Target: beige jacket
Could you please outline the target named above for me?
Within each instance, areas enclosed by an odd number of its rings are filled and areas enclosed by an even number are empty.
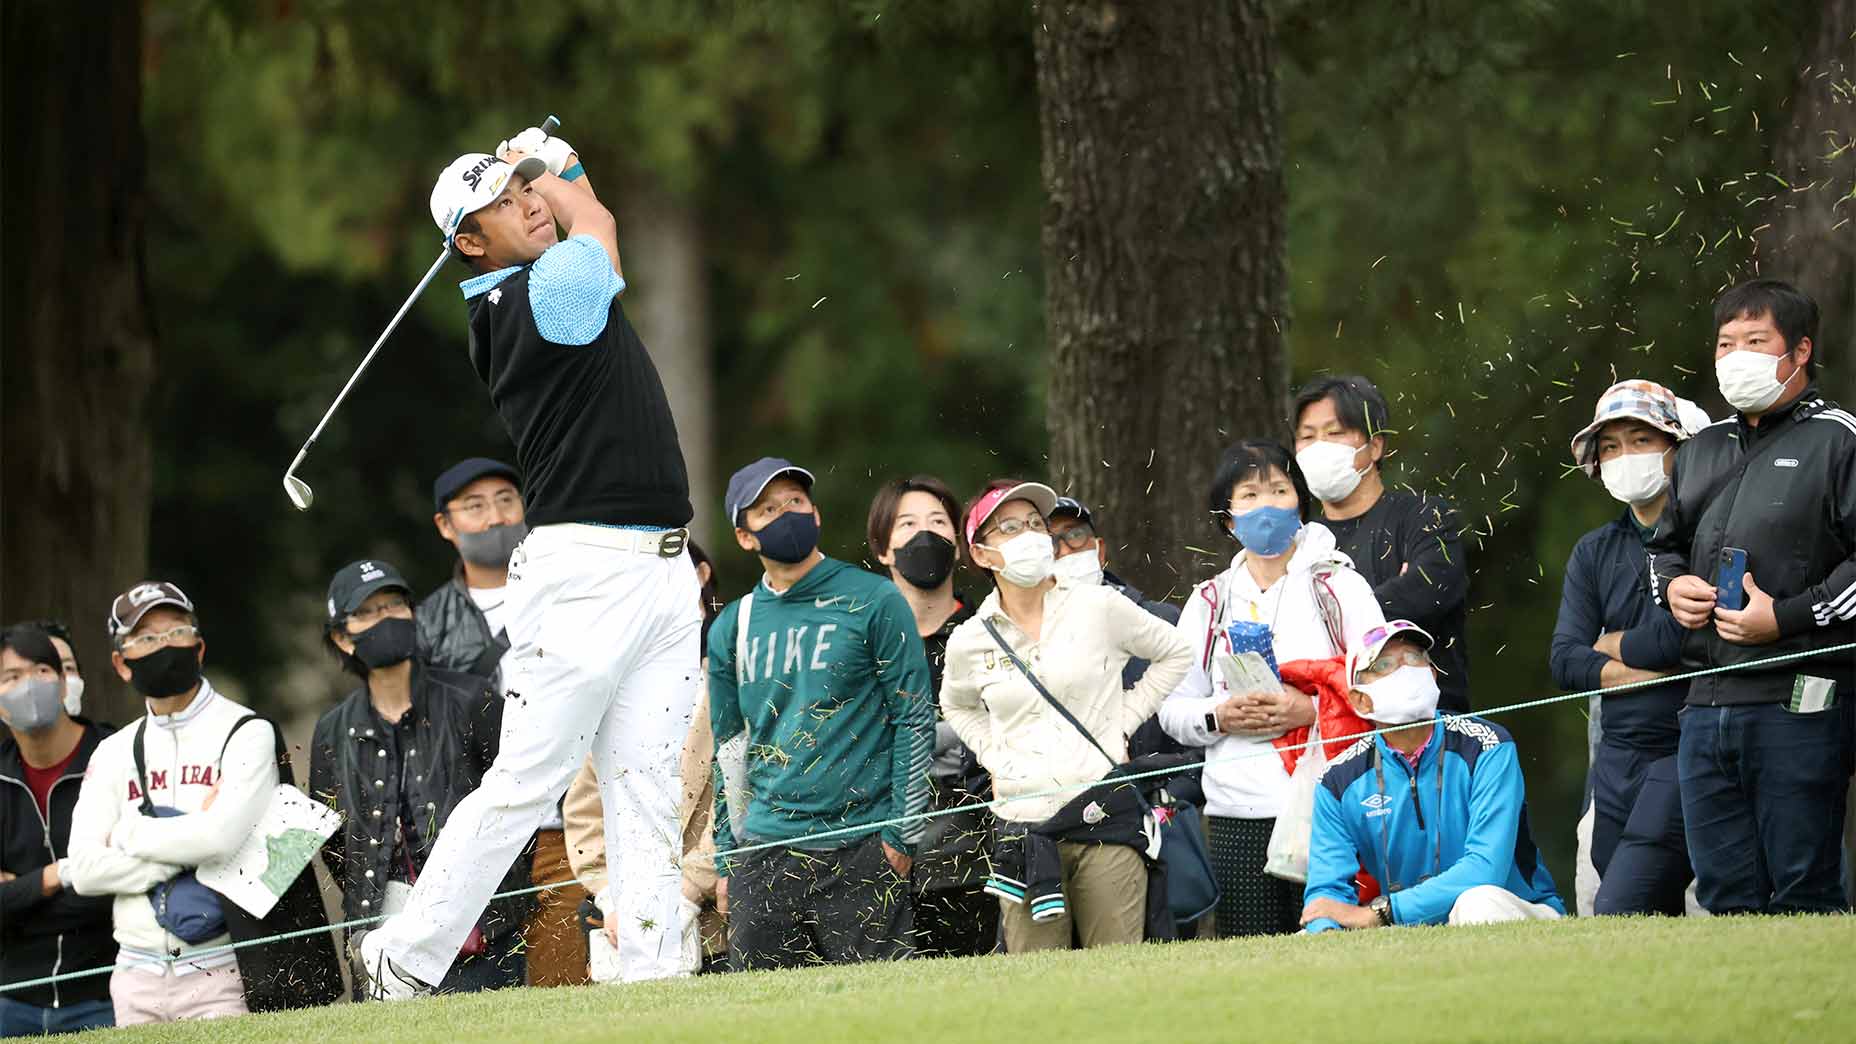
[[[1189,643],[1173,628],[1109,586],[1071,586],[1061,583],[1046,593],[1040,641],[1032,641],[1003,613],[995,590],[949,638],[940,704],[945,718],[993,776],[995,797],[1002,800],[1064,788],[1067,792],[1007,801],[996,809],[1001,819],[1032,824],[1049,818],[1081,790],[1081,785],[1102,777],[1113,766],[1039,695],[999,648],[981,621],[990,620],[1056,699],[1087,727],[1098,744],[1118,763],[1127,760],[1127,737],[1149,718],[1184,677],[1192,661]],[[1124,690],[1121,678],[1127,660],[1138,657],[1151,663],[1136,687]]]

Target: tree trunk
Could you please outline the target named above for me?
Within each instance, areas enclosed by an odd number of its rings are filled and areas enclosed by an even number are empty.
[[[140,121],[142,5],[136,2],[89,5],[9,1],[4,14],[5,118],[8,136],[5,205],[4,407],[0,411],[4,522],[0,527],[0,621],[54,616],[70,624],[86,676],[86,708],[98,718],[124,720],[136,706],[110,670],[103,622],[111,598],[139,578],[146,565],[151,484],[147,392],[155,371],[144,272],[144,143]]]
[[[719,552],[714,540],[724,495],[714,475],[712,378],[708,291],[701,225],[695,208],[685,196],[662,189],[645,174],[627,179],[625,192],[611,204],[620,223],[620,247],[627,271],[636,273],[637,287],[626,294],[632,317],[661,377],[676,423],[690,482],[690,492],[695,514],[691,532],[712,556]]]
[[[1817,29],[1809,41],[1773,150],[1776,171],[1792,188],[1780,193],[1770,229],[1761,234],[1761,274],[1793,283],[1816,298],[1821,310],[1820,342],[1821,380],[1827,393],[1849,407],[1856,399],[1856,287],[1856,102],[1849,89],[1856,76],[1856,0],[1820,0]]]
[[[1194,4],[1099,1],[1038,9],[1035,28],[1044,184],[1048,200],[1043,223],[1052,482],[1090,505],[1110,546],[1110,567],[1156,596],[1177,595],[1203,572],[1190,548],[1210,549],[1222,560],[1231,550],[1210,528],[1204,496],[1219,450],[1243,435],[1282,437],[1287,400],[1284,193],[1274,41],[1265,0]]]

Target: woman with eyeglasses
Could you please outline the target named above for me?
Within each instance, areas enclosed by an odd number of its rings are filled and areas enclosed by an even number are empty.
[[[411,587],[391,564],[375,560],[354,562],[336,573],[328,591],[325,642],[361,686],[319,719],[311,744],[310,794],[344,814],[344,824],[323,849],[324,859],[343,894],[344,919],[370,918],[397,912],[404,904],[457,803],[475,789],[494,760],[501,727],[502,700],[482,677],[435,668],[419,656]],[[526,971],[521,932],[535,901],[530,895],[491,901],[438,990],[468,992],[523,985]],[[528,888],[531,860],[525,854],[503,873],[498,894]]]
[[[1059,584],[1053,576],[1054,551],[1047,520],[1057,497],[1048,486],[1001,479],[990,483],[965,511],[964,529],[975,566],[992,574],[995,589],[949,639],[940,701],[944,716],[992,776],[998,821],[992,872],[985,889],[1000,899],[1002,935],[1008,952],[1069,948],[1073,932],[1084,947],[1141,941],[1146,920],[1145,806],[1126,807],[1088,786],[1127,761],[1128,736],[1150,716],[1184,675],[1192,655],[1177,631],[1113,589],[1102,585]],[[1123,688],[1121,671],[1131,656],[1149,660],[1149,668],[1134,688]]]
[[[1161,724],[1178,742],[1207,751],[1203,780],[1208,843],[1221,894],[1215,917],[1218,936],[1288,933],[1299,928],[1302,884],[1265,872],[1270,837],[1290,791],[1290,773],[1274,741],[1287,732],[1316,722],[1314,700],[1288,685],[1277,692],[1234,690],[1231,681],[1244,678],[1233,661],[1232,626],[1256,646],[1267,646],[1276,666],[1298,660],[1324,660],[1346,655],[1348,638],[1385,621],[1371,588],[1321,523],[1307,521],[1317,507],[1298,465],[1285,447],[1271,440],[1243,440],[1225,451],[1207,493],[1211,520],[1223,537],[1241,545],[1227,569],[1196,587],[1178,621],[1179,634],[1191,644],[1190,669],[1158,711]]]

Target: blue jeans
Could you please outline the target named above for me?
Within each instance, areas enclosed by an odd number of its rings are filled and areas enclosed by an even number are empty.
[[[1676,754],[1659,756],[1607,741],[1601,745],[1593,767],[1595,816],[1592,848],[1594,865],[1601,876],[1594,912],[1600,915],[1651,914],[1681,915],[1684,911],[1684,893],[1692,876],[1684,831]]]
[[[1683,814],[1700,903],[1712,913],[1841,912],[1849,909],[1841,878],[1841,835],[1852,768],[1852,693],[1838,693],[1838,705],[1817,713],[1796,714],[1779,704],[1684,708],[1678,759]]]
[[[34,1006],[0,996],[0,1037],[28,1036],[76,1032],[88,1029],[114,1026],[113,1004],[107,999],[80,1002],[56,1008]]]

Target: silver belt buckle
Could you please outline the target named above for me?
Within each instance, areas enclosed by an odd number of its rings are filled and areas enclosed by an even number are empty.
[[[689,532],[687,528],[680,528],[659,533],[659,543],[656,554],[663,558],[674,558],[683,553],[689,538]]]

